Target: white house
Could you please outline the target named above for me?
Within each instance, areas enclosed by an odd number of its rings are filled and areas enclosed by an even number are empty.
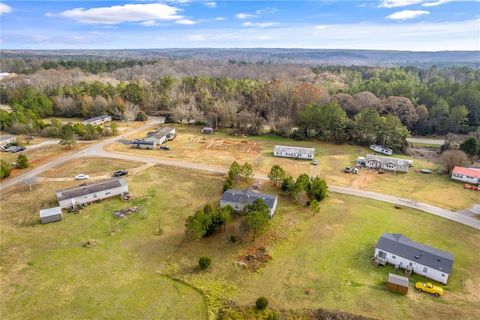
[[[154,141],[137,140],[133,140],[130,144],[132,147],[140,149],[156,149],[157,147],[157,143]]]
[[[277,205],[278,200],[276,195],[272,195],[259,193],[246,189],[247,190],[228,189],[230,190],[225,191],[220,200],[220,207],[224,207],[230,205],[234,210],[238,212],[243,210],[245,206],[254,202],[255,200],[260,199],[264,200],[269,209],[269,214],[271,218],[274,215]]]
[[[92,124],[90,125],[98,125],[112,121],[112,117],[108,115],[103,115],[95,117],[85,120],[82,122],[84,125]]]
[[[381,153],[387,155],[391,155],[393,154],[393,150],[389,148],[382,146],[373,144],[373,145],[369,146],[371,147],[369,148],[375,152]]]
[[[61,207],[51,207],[53,208],[41,209],[40,212],[40,219],[42,224],[63,220],[63,215]]]
[[[214,131],[212,127],[203,127],[201,131],[204,134],[212,134]]]
[[[413,161],[406,159],[395,158],[379,156],[370,154],[365,157],[365,167],[371,169],[379,170],[380,169],[388,171],[401,172],[408,172],[409,166],[413,165]]]
[[[150,141],[154,142],[158,144],[161,144],[167,141],[173,140],[175,138],[176,132],[175,128],[171,127],[162,127],[153,132],[149,132],[145,138],[142,140],[146,141]]]
[[[279,157],[295,158],[302,159],[307,159],[314,160],[315,148],[309,148],[290,146],[282,146],[278,145],[274,147],[273,155]]]
[[[12,135],[0,135],[0,148],[4,148],[6,145],[11,144],[16,142],[16,137]]]
[[[60,208],[65,208],[74,207],[78,205],[89,203],[108,198],[121,195],[128,192],[128,183],[122,178],[114,178],[112,179],[106,180],[90,184],[85,184],[75,187],[58,191],[56,193]]]
[[[452,173],[452,179],[470,183],[479,184],[480,184],[480,169],[474,168],[468,168],[456,166],[453,170]]]
[[[374,257],[379,260],[381,264],[389,263],[404,269],[411,271],[447,285],[448,279],[452,272],[454,259],[453,255],[447,252],[439,250],[434,248],[414,241],[400,234],[396,234],[384,233],[378,241],[375,248]]]

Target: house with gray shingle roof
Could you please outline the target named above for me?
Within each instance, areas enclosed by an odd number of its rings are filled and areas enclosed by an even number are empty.
[[[245,206],[251,204],[257,199],[261,199],[265,202],[269,209],[269,214],[271,218],[274,215],[277,205],[278,200],[276,195],[272,195],[255,192],[247,189],[243,190],[234,189],[230,189],[225,191],[220,200],[220,207],[224,207],[230,205],[235,211],[239,212],[243,210]]]
[[[176,132],[175,128],[166,126],[168,127],[162,127],[154,131],[147,133],[147,136],[142,140],[147,141],[154,142],[157,144],[161,144],[167,141],[173,140],[176,136]]]
[[[96,201],[121,195],[128,192],[128,185],[125,179],[121,178],[115,178],[88,184],[83,184],[79,186],[57,191],[56,194],[60,208],[64,208],[75,207],[82,204],[91,203]]]
[[[379,239],[375,248],[374,257],[382,261],[416,273],[437,281],[446,285],[453,268],[454,256],[450,253],[416,242],[408,238],[401,234],[396,234],[384,233]]]
[[[414,164],[412,160],[396,158],[379,156],[371,154],[367,154],[365,161],[366,168],[378,170],[380,169],[388,171],[401,172],[408,172],[409,167]]]

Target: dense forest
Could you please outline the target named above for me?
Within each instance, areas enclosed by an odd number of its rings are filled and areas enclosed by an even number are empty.
[[[261,134],[268,128],[272,133],[302,139],[314,137],[327,141],[341,143],[350,141],[357,144],[381,143],[398,150],[404,150],[409,132],[419,135],[444,135],[448,133],[467,133],[478,130],[480,123],[480,71],[466,67],[401,67],[389,68],[354,66],[322,66],[310,67],[302,65],[250,63],[232,60],[216,62],[166,59],[155,61],[128,60],[115,62],[86,60],[64,61],[45,61],[38,65],[36,72],[8,77],[1,80],[0,93],[1,104],[11,105],[12,111],[0,110],[0,123],[2,131],[38,133],[47,126],[41,119],[51,116],[72,117],[89,117],[107,113],[120,118],[135,120],[141,111],[151,115],[167,115],[170,120],[180,122],[195,122],[231,128],[252,134]],[[28,66],[28,60],[21,65]]]

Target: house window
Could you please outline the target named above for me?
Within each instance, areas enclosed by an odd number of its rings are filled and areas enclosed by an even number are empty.
[[[387,255],[385,252],[381,251],[379,251],[378,256],[383,259],[385,259]]]
[[[428,268],[426,267],[424,267],[423,270],[424,273],[427,273],[428,272]]]
[[[394,255],[392,255],[392,259],[396,259],[396,256]]]
[[[109,192],[106,192],[105,195],[110,195],[111,194],[110,190]]]
[[[441,276],[444,277],[445,277],[445,274],[442,273]]]

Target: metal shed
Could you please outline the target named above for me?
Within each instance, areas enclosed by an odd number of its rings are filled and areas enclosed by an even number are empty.
[[[408,291],[409,285],[409,279],[406,277],[390,273],[389,274],[387,284],[387,288],[391,291],[400,293],[406,295]]]
[[[62,211],[60,207],[51,207],[53,208],[41,209],[40,212],[40,219],[42,224],[63,220],[63,215]]]

